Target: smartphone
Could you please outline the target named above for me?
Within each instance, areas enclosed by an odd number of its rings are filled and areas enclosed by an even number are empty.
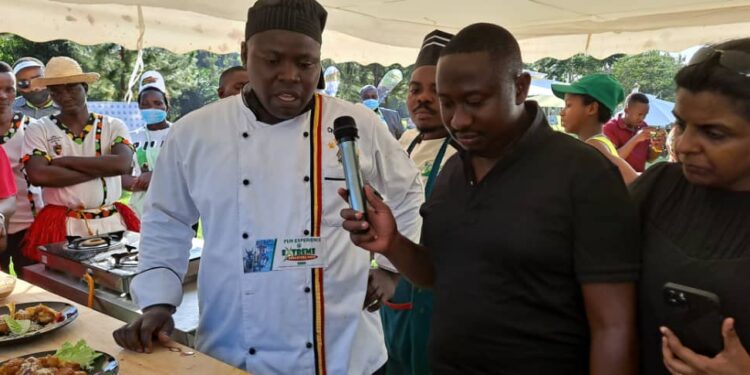
[[[710,357],[714,357],[723,350],[723,339],[721,333],[723,318],[721,310],[719,297],[714,293],[674,283],[666,283],[663,288],[663,294],[665,310],[665,326],[672,330],[680,340],[682,344],[697,353]]]

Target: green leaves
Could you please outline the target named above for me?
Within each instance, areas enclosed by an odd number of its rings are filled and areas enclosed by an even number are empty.
[[[74,345],[69,342],[65,342],[60,349],[58,349],[54,356],[61,360],[74,363],[78,363],[83,369],[90,369],[92,366],[95,359],[103,354],[98,353],[86,344],[85,340],[80,340]]]
[[[17,278],[17,274],[16,274],[12,257],[10,257],[9,262],[8,270],[8,274],[12,277]]]
[[[12,318],[8,315],[4,315],[3,318],[9,329],[12,334],[17,335],[22,335],[26,333],[30,330],[31,326],[31,320],[16,320]]]

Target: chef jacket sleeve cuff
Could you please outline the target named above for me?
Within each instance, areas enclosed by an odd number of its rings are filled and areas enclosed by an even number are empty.
[[[164,267],[159,267],[143,271],[135,276],[131,283],[130,290],[131,296],[138,307],[142,309],[151,306],[159,304],[166,304],[174,306],[180,306],[183,295],[182,282],[176,273],[171,269]]]

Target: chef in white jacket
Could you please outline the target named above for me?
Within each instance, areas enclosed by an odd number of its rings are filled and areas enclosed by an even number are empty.
[[[164,340],[173,327],[171,316],[182,297],[182,280],[186,272],[194,224],[201,217],[205,242],[199,274],[200,317],[197,338],[197,349],[223,361],[256,374],[373,374],[385,364],[387,357],[379,315],[364,311],[370,256],[355,247],[341,226],[340,210],[347,205],[336,192],[346,184],[332,128],[335,119],[345,115],[355,118],[359,132],[360,163],[364,180],[378,190],[395,210],[400,230],[417,240],[421,222],[418,210],[423,201],[423,190],[416,167],[376,116],[368,108],[314,93],[322,81],[320,62],[321,37],[327,13],[315,0],[260,0],[249,9],[243,53],[251,80],[241,95],[230,97],[191,113],[174,125],[158,160],[145,205],[140,246],[140,273],[133,281],[130,293],[144,312],[143,317],[113,333],[117,342],[127,349],[149,352],[154,339]],[[381,267],[390,267],[382,258]]]

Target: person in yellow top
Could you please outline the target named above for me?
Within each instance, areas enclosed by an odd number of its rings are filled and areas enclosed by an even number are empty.
[[[625,98],[624,91],[620,83],[609,74],[590,74],[571,84],[552,84],[552,90],[555,95],[565,101],[565,106],[561,114],[563,127],[567,133],[575,134],[581,140],[594,147],[617,166],[626,184],[633,182],[639,175],[618,153],[616,146],[602,133],[602,127],[611,117],[616,108]]]

